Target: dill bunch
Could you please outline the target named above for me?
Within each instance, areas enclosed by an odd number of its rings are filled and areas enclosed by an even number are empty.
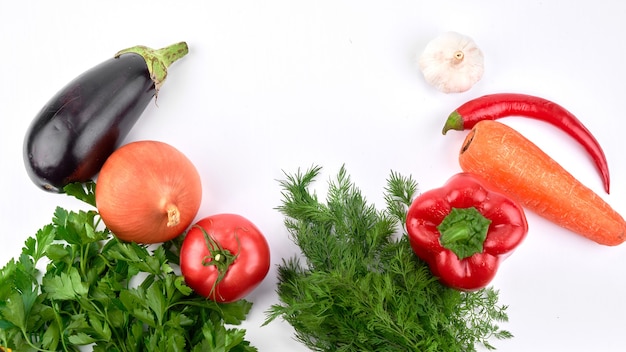
[[[292,240],[300,247],[302,255],[284,260],[278,268],[278,281],[277,291],[280,302],[272,306],[267,312],[266,324],[281,316],[294,327],[296,339],[314,351],[475,351],[478,345],[495,350],[488,340],[510,338],[513,334],[500,328],[496,323],[507,321],[506,306],[498,305],[498,292],[491,288],[469,293],[449,288],[441,284],[432,274],[427,265],[412,252],[404,231],[406,212],[417,190],[417,183],[412,179],[392,172],[384,194],[387,207],[381,211],[367,201],[342,167],[335,179],[330,181],[326,201],[322,203],[309,188],[321,171],[320,167],[315,166],[304,172],[298,171],[281,182],[283,201],[277,209],[286,217],[284,222]]]

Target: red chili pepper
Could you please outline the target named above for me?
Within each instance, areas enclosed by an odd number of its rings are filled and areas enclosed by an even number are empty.
[[[450,129],[459,130],[470,129],[478,122],[484,120],[493,120],[514,115],[534,118],[552,124],[571,136],[583,146],[593,159],[601,175],[605,191],[609,194],[610,179],[607,161],[604,153],[598,141],[577,117],[563,107],[551,101],[538,97],[524,94],[510,93],[500,93],[483,96],[469,101],[462,105],[450,114],[442,130],[444,135]]]
[[[460,290],[471,291],[486,287],[494,277],[501,261],[510,255],[526,236],[528,226],[523,209],[517,202],[499,193],[486,188],[476,177],[469,173],[460,173],[453,176],[443,187],[424,192],[414,200],[408,211],[406,224],[409,242],[415,254],[428,264],[432,272],[443,284]]]

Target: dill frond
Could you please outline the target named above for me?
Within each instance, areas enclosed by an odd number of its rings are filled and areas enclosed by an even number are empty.
[[[511,333],[501,329],[497,323],[507,321],[506,306],[498,305],[498,292],[490,288],[470,293],[457,291],[442,285],[432,274],[427,265],[412,252],[406,234],[397,238],[393,236],[399,229],[404,232],[404,221],[408,207],[417,191],[417,182],[392,171],[384,194],[387,208],[380,210],[368,203],[362,193],[352,182],[344,166],[340,169],[335,179],[330,181],[326,199],[322,202],[310,188],[321,171],[321,167],[313,167],[303,173],[299,171],[281,182],[283,201],[277,209],[285,216],[285,225],[292,240],[301,248],[302,256],[284,260],[278,269],[278,295],[281,302],[268,309],[266,324],[279,317],[289,322],[295,329],[295,338],[314,351],[475,351],[478,343],[492,350],[491,339],[503,339],[512,337]]]

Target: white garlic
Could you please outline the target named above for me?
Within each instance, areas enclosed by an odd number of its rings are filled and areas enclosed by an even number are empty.
[[[426,46],[418,60],[419,67],[426,81],[437,89],[445,93],[455,93],[467,91],[477,82],[481,79],[484,71],[484,58],[481,50],[470,37],[454,32],[446,32],[430,41]]]

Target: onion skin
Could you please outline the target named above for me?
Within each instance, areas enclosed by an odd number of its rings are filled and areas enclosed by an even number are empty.
[[[103,221],[116,237],[123,241],[145,244],[159,243],[173,239],[182,233],[191,225],[199,210],[202,198],[201,178],[196,168],[184,154],[169,144],[157,141],[138,141],[126,144],[115,151],[106,161],[101,170],[96,183],[96,204]]]

